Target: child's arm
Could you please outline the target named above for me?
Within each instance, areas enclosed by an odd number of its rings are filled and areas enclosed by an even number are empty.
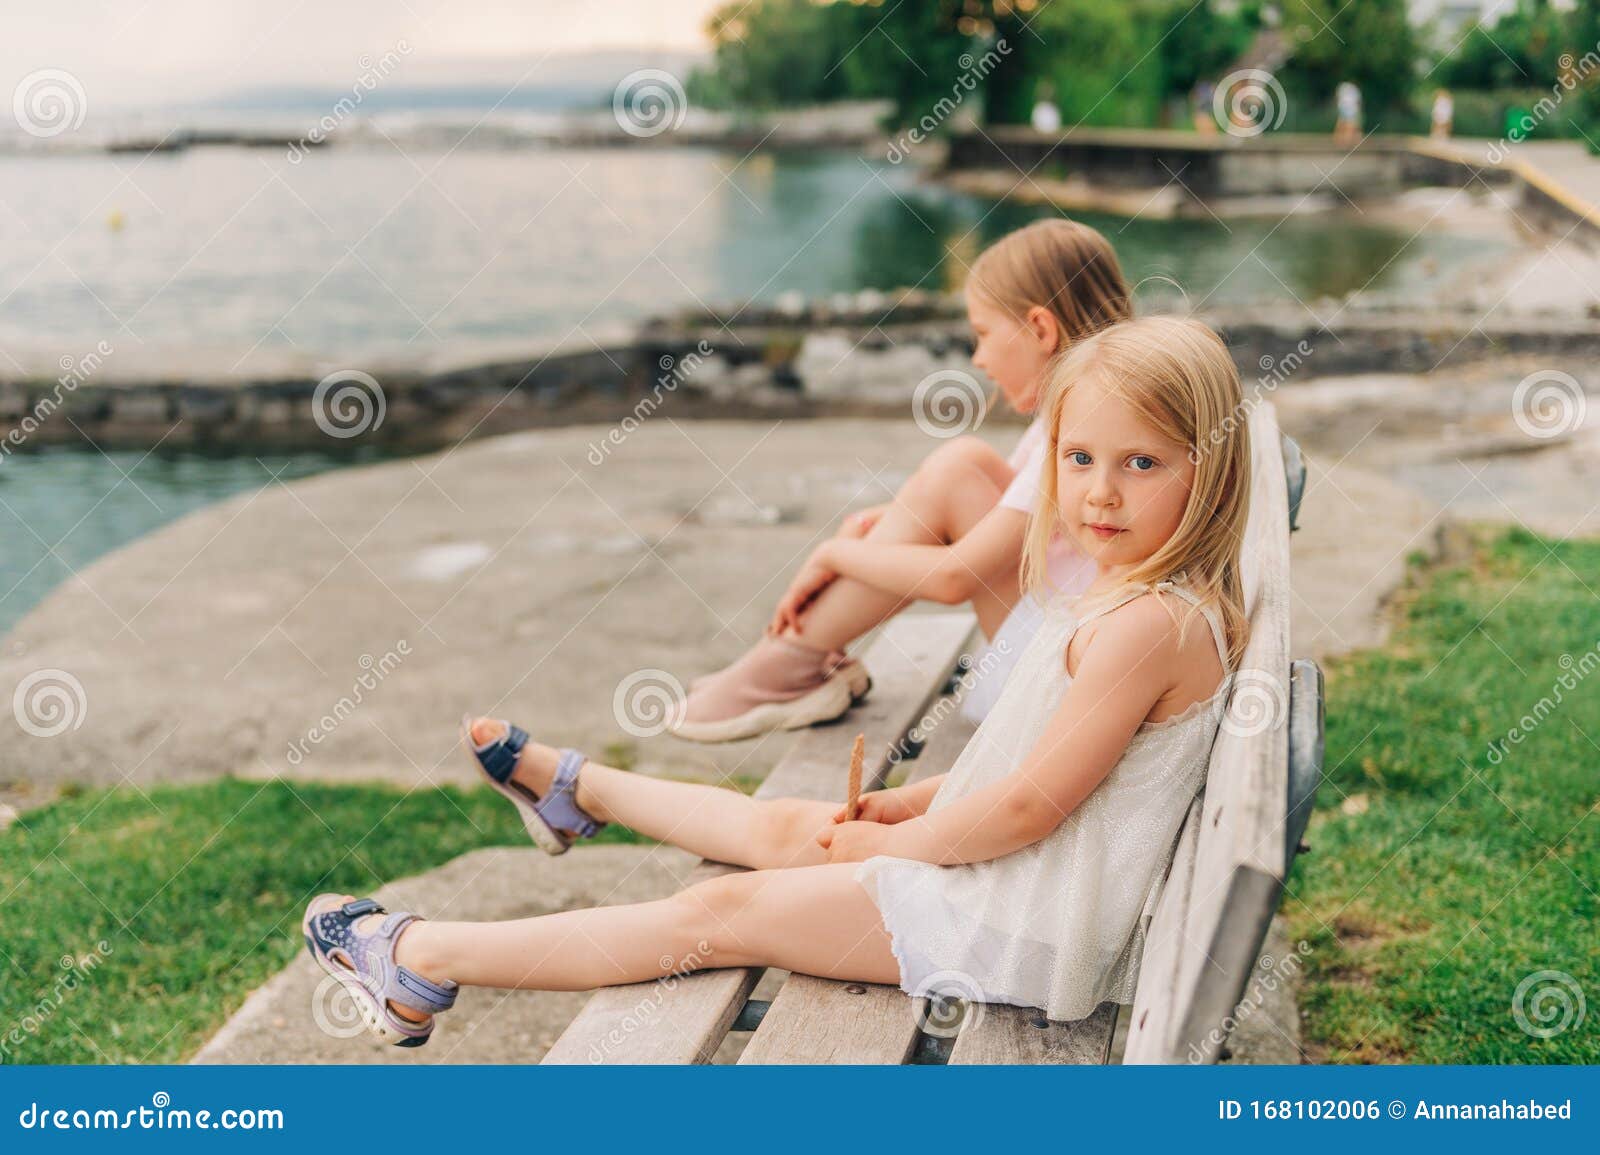
[[[1012,853],[1049,835],[1099,784],[1118,762],[1132,737],[1157,701],[1173,686],[1178,656],[1175,625],[1154,598],[1143,598],[1097,621],[1096,632],[1058,709],[1018,770],[936,811],[886,828],[854,823],[831,828],[830,861],[850,861],[880,853],[945,865],[984,861]]]
[[[809,601],[837,576],[850,577],[902,598],[931,600],[949,605],[964,602],[986,581],[996,574],[1015,570],[1020,560],[1029,516],[1024,511],[999,506],[982,518],[968,533],[949,545],[917,545],[838,537],[821,542],[786,591],[775,612],[769,631],[777,634],[790,627],[803,634],[801,615]]]
[[[865,792],[861,796],[860,819],[864,821],[891,824],[917,817],[925,813],[940,785],[948,775],[942,774],[918,782],[889,789]],[[838,823],[846,821],[845,809],[842,805],[831,821]]]

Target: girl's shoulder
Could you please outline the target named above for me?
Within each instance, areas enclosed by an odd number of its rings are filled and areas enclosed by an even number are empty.
[[[1078,622],[1067,646],[1068,671],[1076,670],[1082,655],[1091,646],[1109,648],[1113,654],[1121,653],[1127,662],[1144,667],[1169,670],[1176,675],[1191,665],[1207,665],[1218,650],[1212,613],[1201,601],[1175,593],[1169,584],[1156,587],[1114,590],[1099,598],[1087,593],[1076,601]]]
[[[1180,619],[1154,590],[1126,591],[1113,598],[1096,598],[1087,594],[1078,600],[1078,621],[1068,642],[1066,657],[1069,674],[1076,670],[1083,654],[1092,646],[1098,652],[1104,649],[1124,656],[1129,663],[1142,665],[1147,662],[1168,663],[1180,657]]]

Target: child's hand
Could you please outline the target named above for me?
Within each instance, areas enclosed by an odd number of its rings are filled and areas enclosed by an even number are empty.
[[[858,862],[885,852],[886,839],[889,829],[879,823],[866,821],[852,821],[825,826],[816,837],[818,844],[828,853],[828,863]]]
[[[775,637],[792,627],[796,633],[801,632],[800,616],[817,595],[837,578],[837,572],[828,567],[821,557],[822,551],[816,550],[797,574],[780,600],[767,629],[767,635]]]
[[[861,539],[866,537],[881,518],[887,506],[879,505],[861,510],[847,516],[843,521],[840,528],[835,536],[848,539]]]
[[[857,818],[861,821],[887,825],[902,822],[919,816],[919,812],[912,807],[901,788],[864,792],[860,798]],[[836,825],[847,821],[845,807],[841,806],[831,820]]]

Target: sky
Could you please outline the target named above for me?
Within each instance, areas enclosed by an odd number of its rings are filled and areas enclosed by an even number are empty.
[[[719,0],[602,0],[559,3],[548,0],[47,0],[0,0],[0,94],[11,93],[24,77],[40,69],[65,69],[83,86],[91,105],[117,106],[202,100],[209,95],[271,86],[346,87],[360,72],[363,53],[377,59],[405,40],[408,79],[425,83],[514,82],[542,57],[609,49],[704,50],[704,22]],[[527,83],[539,83],[538,69]]]

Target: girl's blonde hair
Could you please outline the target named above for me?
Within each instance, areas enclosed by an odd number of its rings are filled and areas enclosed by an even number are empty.
[[[1194,482],[1181,521],[1170,539],[1124,577],[1122,584],[1180,580],[1203,601],[1217,605],[1222,619],[1230,668],[1237,668],[1248,637],[1239,556],[1248,514],[1252,467],[1247,417],[1236,367],[1220,337],[1200,321],[1171,317],[1154,317],[1118,324],[1070,348],[1054,365],[1038,409],[1048,440],[1038,484],[1037,505],[1029,525],[1022,566],[1023,586],[1036,592],[1045,586],[1047,550],[1060,522],[1057,489],[1060,417],[1068,391],[1091,380],[1133,407],[1141,420],[1166,438],[1186,445],[1195,468]]]
[[[1053,313],[1060,327],[1064,348],[1105,327],[1132,317],[1132,296],[1112,246],[1096,229],[1065,218],[1042,219],[1008,234],[983,251],[971,267],[966,288],[1021,322],[1031,308],[1042,307]]]

